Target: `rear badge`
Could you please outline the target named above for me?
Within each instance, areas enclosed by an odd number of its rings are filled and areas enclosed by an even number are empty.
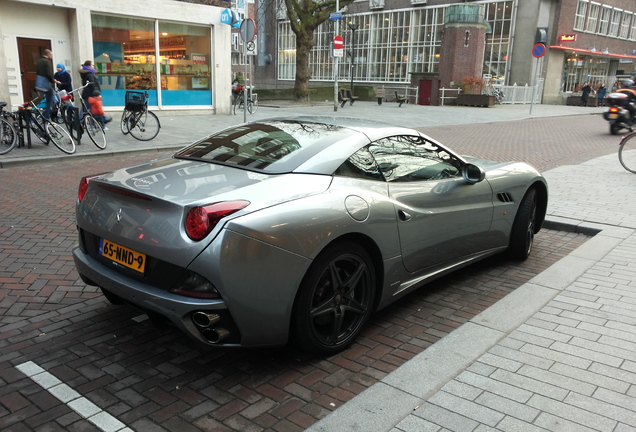
[[[116,219],[117,223],[121,222],[122,218],[122,209],[120,208],[115,214]]]

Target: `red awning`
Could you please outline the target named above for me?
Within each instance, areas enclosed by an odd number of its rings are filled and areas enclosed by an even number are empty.
[[[611,53],[607,53],[599,51],[586,49],[576,48],[558,45],[552,45],[548,47],[551,49],[557,49],[579,53],[589,54],[594,55],[601,56],[605,56],[615,58],[636,59],[636,55],[628,55]]]

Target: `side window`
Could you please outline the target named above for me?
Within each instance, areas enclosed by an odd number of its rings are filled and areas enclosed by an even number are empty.
[[[398,182],[436,180],[461,176],[461,161],[437,145],[419,136],[404,135],[386,138],[372,143],[369,147],[370,152],[376,160],[379,169],[388,182]]]
[[[382,182],[383,178],[373,157],[370,153],[368,148],[366,147],[359,150],[348,158],[334,173],[336,176],[349,177],[371,180],[378,180]]]

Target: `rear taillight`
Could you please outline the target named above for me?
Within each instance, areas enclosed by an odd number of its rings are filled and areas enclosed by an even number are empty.
[[[198,241],[202,239],[210,233],[221,219],[244,208],[251,203],[248,201],[241,200],[239,201],[232,201],[220,202],[203,206],[194,207],[187,214],[185,222],[185,229],[188,236],[193,240]]]
[[[88,185],[90,181],[91,180],[96,177],[97,177],[102,174],[98,174],[96,175],[83,177],[80,181],[78,192],[78,198],[79,202],[83,201],[83,200],[88,189]]]
[[[613,113],[617,113],[621,110],[617,107],[610,107],[609,110],[609,112]]]

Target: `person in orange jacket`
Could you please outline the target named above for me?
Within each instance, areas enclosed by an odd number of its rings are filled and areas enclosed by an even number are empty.
[[[103,106],[101,92],[96,89],[88,99],[91,108],[91,112],[95,118],[99,121],[101,125],[103,130],[108,130],[105,124],[109,122],[113,119],[106,115],[104,111]]]

